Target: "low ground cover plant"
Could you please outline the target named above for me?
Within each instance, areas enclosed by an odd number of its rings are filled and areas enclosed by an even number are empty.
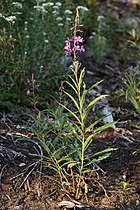
[[[140,75],[140,71],[139,67],[135,68],[131,67],[128,72],[126,76],[125,85],[126,83],[126,99],[130,101],[138,113],[140,114],[140,80],[139,82]]]
[[[88,203],[88,189],[89,191],[88,183],[96,170],[101,170],[97,163],[100,161],[105,159],[110,156],[111,152],[115,150],[115,148],[109,148],[93,153],[91,148],[92,140],[96,133],[98,133],[106,129],[114,124],[114,121],[101,126],[97,125],[102,121],[103,117],[95,121],[89,125],[87,123],[90,111],[96,103],[108,95],[102,95],[97,97],[87,104],[86,99],[90,90],[94,89],[95,86],[102,82],[102,80],[94,84],[89,88],[87,88],[84,82],[85,68],[81,69],[80,64],[77,59],[77,54],[85,51],[83,44],[84,39],[81,36],[81,26],[79,18],[79,10],[77,7],[76,12],[76,16],[71,30],[72,34],[65,42],[65,50],[66,56],[73,54],[74,59],[73,64],[73,68],[71,68],[72,74],[69,75],[69,79],[65,82],[74,93],[62,89],[64,95],[68,97],[68,101],[72,103],[72,107],[67,104],[63,104],[63,100],[58,103],[58,108],[53,111],[48,109],[41,112],[36,109],[37,115],[30,114],[36,124],[32,127],[27,128],[35,134],[35,139],[20,139],[29,141],[36,145],[39,148],[37,153],[33,155],[43,161],[43,166],[51,171],[55,172],[55,175],[47,174],[47,177],[57,182],[64,193],[73,197],[78,200],[83,196]]]
[[[51,94],[55,95],[58,91],[60,82],[65,76],[65,71],[63,66],[60,66],[60,61],[63,54],[63,45],[67,35],[69,22],[70,23],[73,18],[70,4],[64,2],[30,1],[14,1],[5,1],[1,4],[0,19],[0,56],[1,60],[0,75],[1,82],[0,87],[2,90],[0,94],[1,106],[7,103],[16,103],[29,104],[26,96],[26,92],[29,88],[28,83],[33,73],[37,84],[36,90],[36,94],[43,95],[42,98],[46,95],[46,99]],[[47,90],[47,94],[43,93]]]

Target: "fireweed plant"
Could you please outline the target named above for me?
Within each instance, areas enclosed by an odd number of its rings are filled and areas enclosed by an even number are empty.
[[[93,85],[87,90],[86,85],[83,80],[85,72],[85,67],[81,71],[79,62],[77,60],[77,54],[85,51],[83,44],[84,39],[80,36],[81,30],[81,26],[79,22],[79,12],[77,7],[76,11],[76,15],[72,30],[72,38],[67,38],[65,44],[65,50],[66,56],[73,54],[74,58],[72,72],[73,73],[69,75],[70,81],[66,81],[67,86],[75,93],[71,94],[63,89],[63,92],[73,104],[72,108],[60,102],[58,108],[55,110],[49,109],[38,113],[36,118],[36,116],[32,114],[30,116],[34,119],[35,125],[28,128],[35,134],[36,138],[34,139],[25,139],[35,144],[38,148],[38,153],[33,155],[37,157],[41,160],[43,159],[44,167],[50,169],[50,175],[45,175],[51,179],[52,179],[58,183],[62,191],[68,195],[73,197],[76,199],[80,199],[83,195],[88,203],[88,185],[87,181],[92,177],[95,170],[100,169],[100,167],[95,163],[108,157],[114,149],[112,148],[106,148],[105,150],[97,152],[93,154],[90,147],[95,134],[101,132],[115,123],[109,123],[99,127],[94,128],[103,118],[97,120],[89,125],[87,122],[90,111],[97,101],[101,100],[103,98],[107,95],[103,95],[96,98],[88,104],[86,104],[86,99],[88,92],[101,82],[100,81]],[[55,175],[51,176],[51,171],[55,171]]]
[[[93,127],[97,125],[103,118],[99,119],[91,124],[92,125],[87,126],[87,122],[88,116],[92,107],[94,106],[96,102],[107,96],[108,95],[102,95],[96,98],[87,105],[85,107],[85,102],[87,94],[97,85],[102,81],[97,82],[97,83],[92,85],[88,90],[86,87],[86,85],[83,80],[85,73],[85,67],[80,71],[80,65],[77,59],[77,54],[85,51],[83,44],[84,39],[79,35],[82,32],[80,28],[81,28],[79,17],[79,11],[77,7],[75,21],[72,29],[73,35],[73,39],[67,38],[65,47],[65,51],[66,55],[70,55],[73,53],[74,58],[74,62],[72,70],[73,76],[69,76],[71,81],[72,82],[66,81],[66,82],[70,88],[74,91],[75,97],[65,91],[64,92],[73,103],[76,109],[76,112],[73,112],[69,107],[62,104],[60,105],[66,110],[75,118],[75,122],[72,123],[73,127],[75,131],[74,136],[75,134],[77,145],[77,152],[78,154],[75,160],[73,158],[73,163],[66,163],[71,170],[72,177],[74,185],[74,194],[76,199],[78,199],[81,193],[81,189],[83,186],[85,197],[88,192],[88,187],[85,178],[86,173],[92,173],[92,168],[91,171],[88,167],[95,163],[98,158],[98,161],[106,158],[110,155],[110,152],[114,149],[110,148],[95,154],[91,154],[88,149],[92,142],[92,139],[96,133],[100,132],[111,126],[111,125],[115,123],[109,123],[105,125],[99,127],[94,130],[93,131]],[[77,170],[75,171],[74,166]],[[90,133],[92,129],[92,134]]]

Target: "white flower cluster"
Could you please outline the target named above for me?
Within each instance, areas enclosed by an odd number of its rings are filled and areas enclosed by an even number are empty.
[[[51,13],[53,14],[56,19],[56,21],[59,23],[57,24],[60,28],[61,27],[65,24],[61,23],[63,22],[63,18],[61,16],[60,18],[60,13],[59,9],[61,8],[62,4],[61,2],[55,2],[57,3],[49,2],[45,2],[47,3],[42,3],[41,6],[37,5],[39,6],[34,6],[34,8],[43,13],[48,13],[48,10],[49,12],[51,8]],[[72,15],[72,11],[67,9],[64,11],[64,15],[66,15],[65,19],[66,23],[69,23],[71,20],[72,19],[68,16],[71,15]],[[40,1],[42,0],[39,0],[39,2],[44,2],[42,1],[44,0]]]
[[[104,16],[98,16],[97,19],[97,21],[102,21],[100,20],[104,19]]]
[[[84,11],[88,11],[89,9],[87,7],[81,6],[79,6],[76,8]]]
[[[42,6],[34,6],[35,10],[36,8],[38,12],[39,11],[43,13],[48,13],[47,9],[46,11],[45,8]]]
[[[21,9],[22,7],[22,3],[16,2],[12,2],[12,5],[16,7]]]
[[[69,10],[65,10],[64,13],[67,15],[71,15],[72,13],[73,12]]]
[[[13,24],[15,23],[16,17],[17,16],[9,16],[7,17],[3,16],[4,19],[9,22]]]

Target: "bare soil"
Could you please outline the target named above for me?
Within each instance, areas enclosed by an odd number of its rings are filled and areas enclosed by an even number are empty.
[[[1,151],[0,155],[1,165],[0,182],[1,180],[0,193],[1,197],[0,204],[0,209],[5,210],[14,210],[18,209],[23,210],[44,210],[65,209],[59,206],[60,201],[69,201],[75,204],[75,200],[72,195],[68,195],[62,191],[60,187],[53,181],[51,181],[45,176],[49,173],[41,166],[41,162],[39,162],[30,155],[31,153],[36,152],[31,144],[24,142],[16,141],[16,139],[22,136],[30,137],[34,134],[28,132],[24,127],[27,123],[29,119],[22,118],[14,111],[1,114],[0,133]],[[84,206],[82,209],[90,209],[100,210],[104,209],[109,210],[127,209],[128,210],[140,210],[140,150],[140,131],[123,124],[120,128],[118,124],[117,130],[109,129],[95,136],[92,146],[93,152],[96,152],[109,147],[117,148],[117,150],[113,152],[110,157],[98,164],[103,171],[96,171],[93,176],[89,181],[87,180],[89,190],[88,195],[89,200],[88,204],[82,196],[77,202]],[[123,182],[127,184],[126,189],[125,190],[121,184]],[[56,175],[52,174],[50,175],[54,176]],[[77,207],[76,209],[81,209]]]

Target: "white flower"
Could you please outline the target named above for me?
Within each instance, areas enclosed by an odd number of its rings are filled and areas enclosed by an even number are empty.
[[[62,17],[58,17],[57,16],[56,21],[62,21],[64,19]]]
[[[44,10],[44,7],[42,6],[34,6],[35,9],[40,10]]]
[[[26,35],[27,40],[29,38],[31,37],[28,35]]]
[[[93,35],[92,34],[89,38],[89,39],[93,39]]]
[[[64,10],[66,11],[63,13],[70,15],[68,14],[72,14],[72,11],[68,10]]]
[[[29,22],[25,21],[24,24],[27,25],[28,23]]]
[[[96,34],[96,32],[92,32],[92,35],[95,36]]]
[[[43,36],[46,36],[46,32],[43,32]]]
[[[41,11],[46,14],[48,13],[48,11],[44,9]]]
[[[45,44],[46,43],[50,42],[48,40],[44,40]]]
[[[103,17],[105,16],[98,16],[97,19],[97,21],[99,21],[105,18]]]
[[[60,8],[56,5],[52,7],[54,8],[52,9],[58,9]]]
[[[56,2],[55,5],[59,7],[63,5],[62,4],[61,2]]]
[[[80,10],[88,11],[88,8],[87,7],[79,6],[78,5],[77,9],[82,9]]]
[[[22,8],[22,3],[16,2],[12,2],[12,6],[13,5],[18,8]]]
[[[25,27],[24,30],[27,31],[27,27]]]
[[[9,22],[15,22],[16,18],[16,16],[8,16],[10,17],[5,17],[5,21],[6,20]],[[3,15],[3,17],[4,17],[4,16]]]
[[[25,51],[24,54],[27,55],[27,51]]]
[[[48,3],[43,3],[42,6],[44,7],[49,6],[53,6],[55,4],[52,2],[46,2]]]
[[[53,13],[51,14],[58,15],[59,15],[59,12],[56,10],[55,10],[51,12]]]
[[[63,23],[58,23],[58,26],[63,26]]]
[[[71,20],[71,18],[67,17],[66,20],[68,22],[72,21]]]

